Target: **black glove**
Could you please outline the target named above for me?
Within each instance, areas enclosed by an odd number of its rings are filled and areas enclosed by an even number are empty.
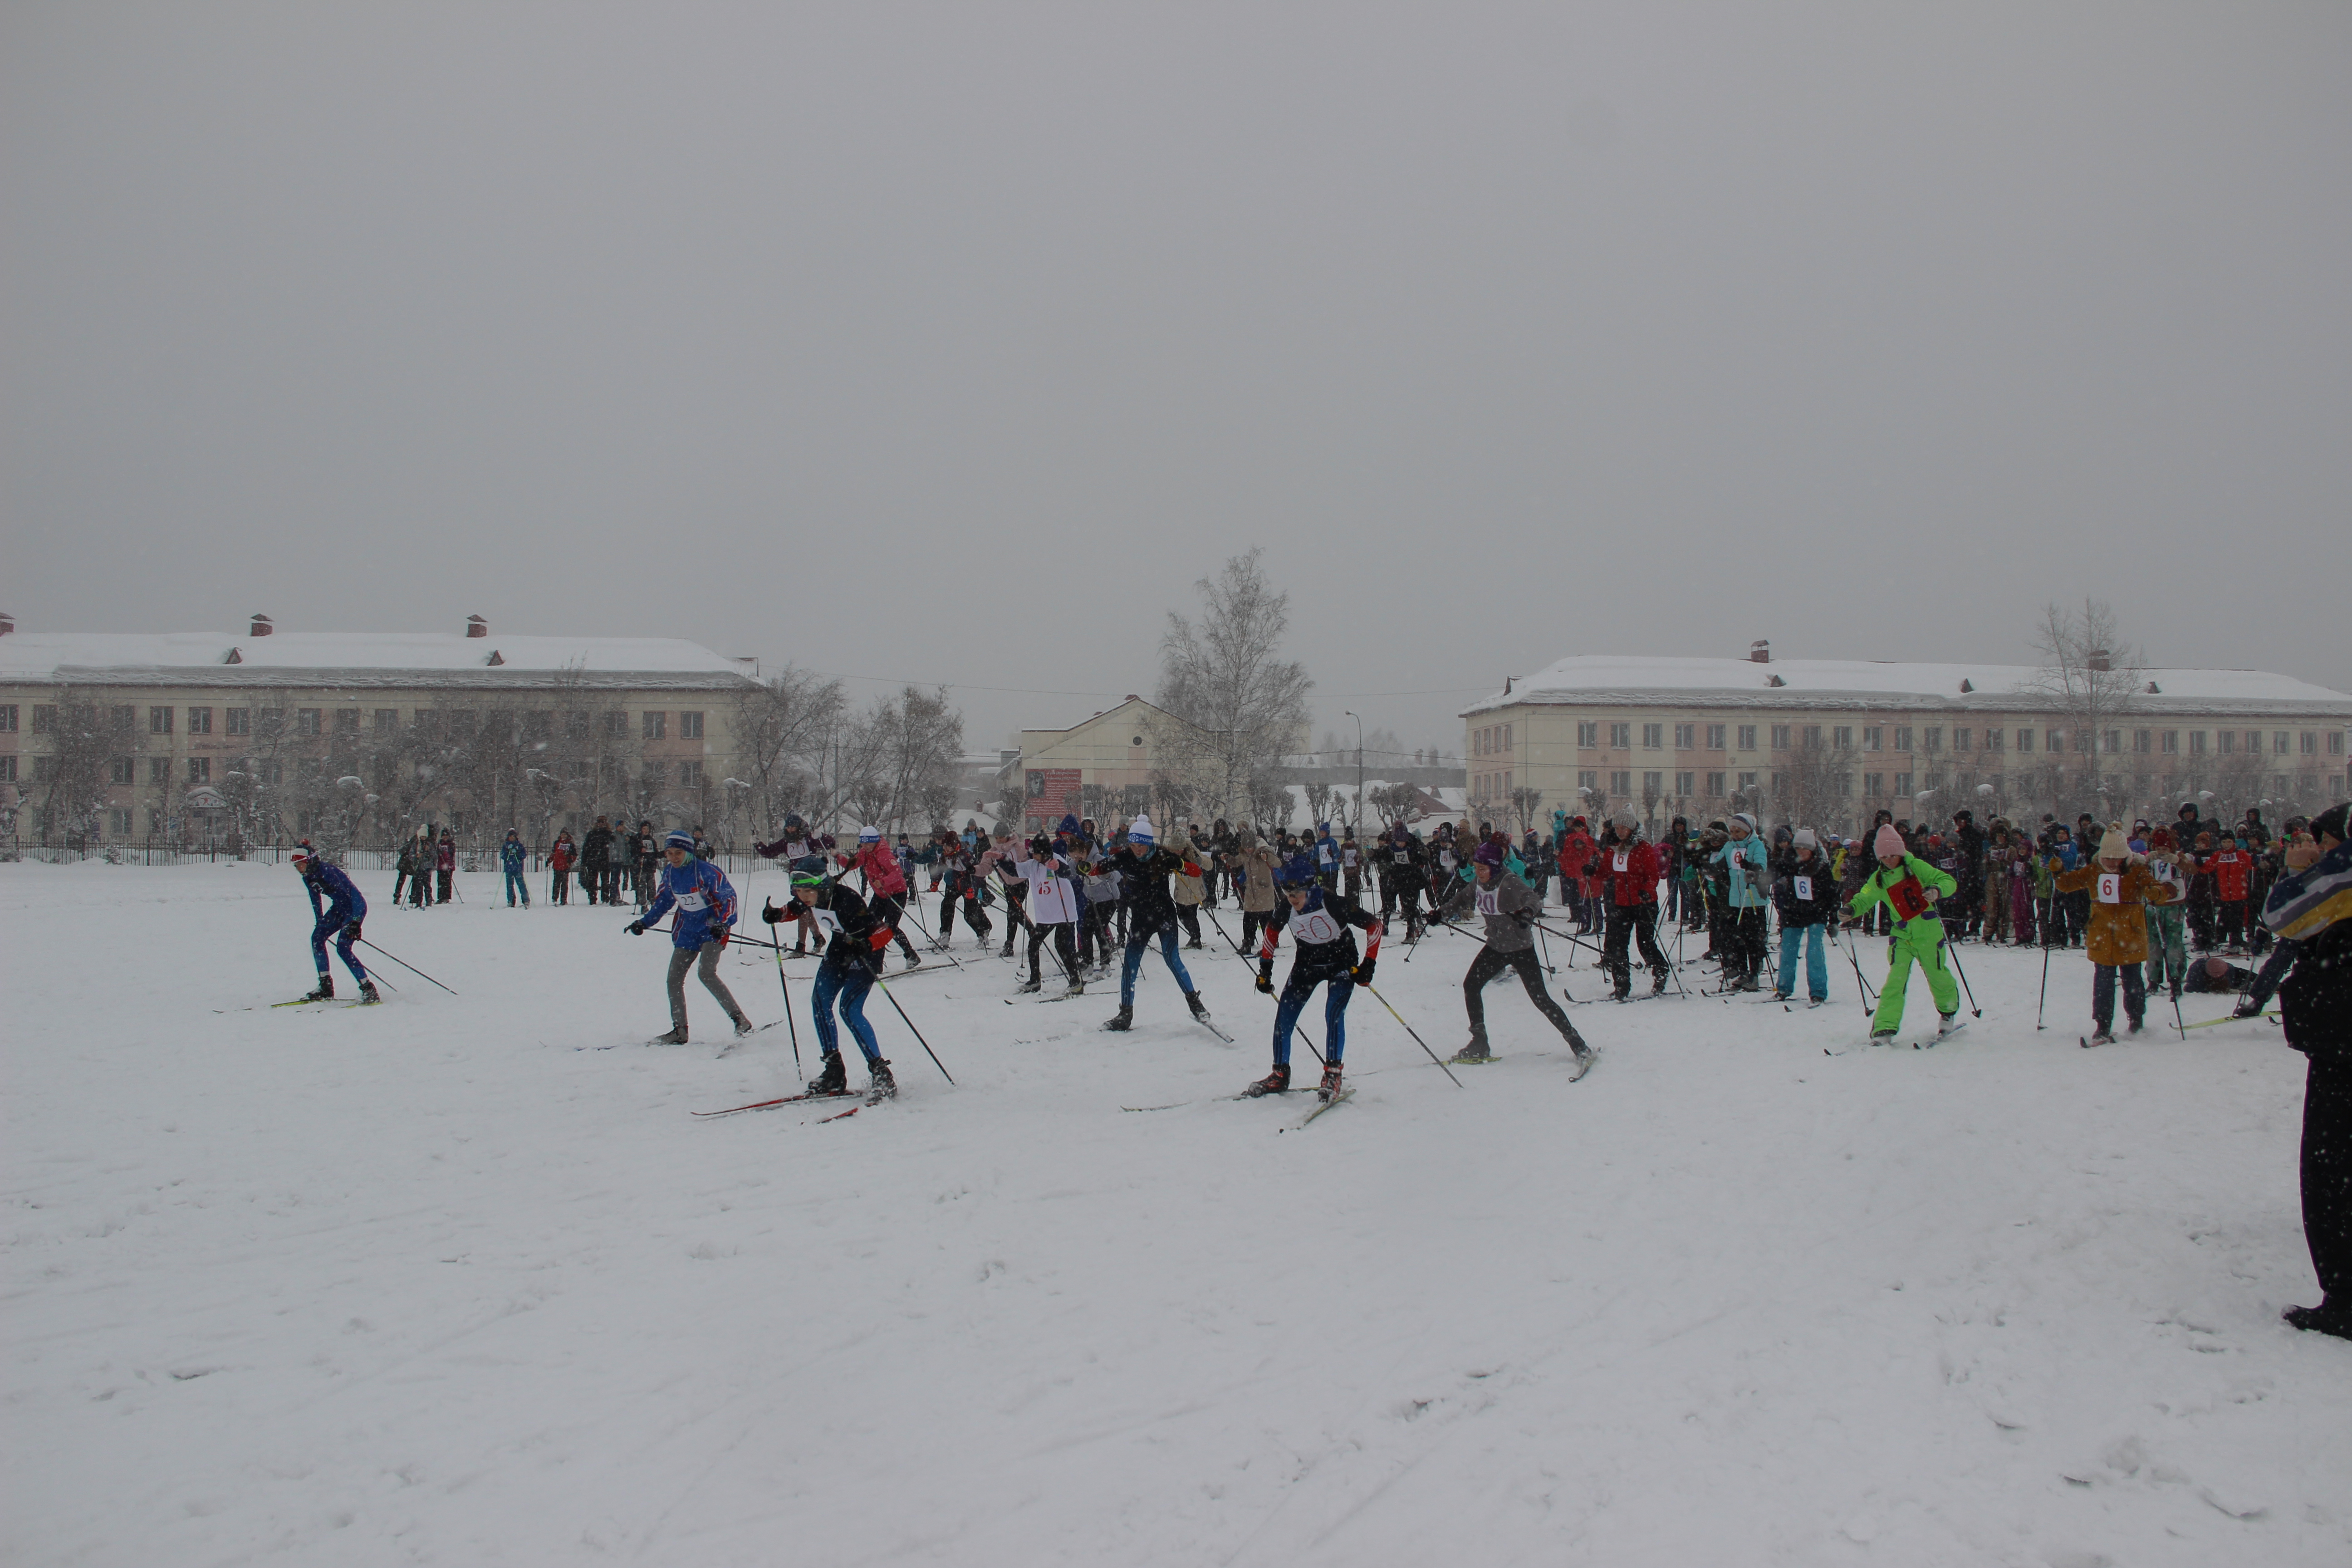
[[[341,932],[341,938],[354,943],[362,941],[362,922],[354,919],[344,925]]]
[[[1369,985],[1374,977],[1377,960],[1368,957],[1354,967],[1351,973],[1351,978],[1356,984]]]
[[[1255,989],[1262,994],[1272,994],[1274,991],[1269,966],[1261,969],[1255,982]]]
[[[1523,928],[1532,926],[1533,917],[1530,911],[1524,910],[1517,910],[1510,912],[1509,918]]]
[[[761,918],[769,925],[773,926],[793,917],[786,911],[776,909],[772,900],[764,903]]]
[[[646,928],[642,921],[633,921],[625,929],[628,934],[636,935],[643,935]]]

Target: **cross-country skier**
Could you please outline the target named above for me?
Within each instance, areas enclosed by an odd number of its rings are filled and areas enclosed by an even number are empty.
[[[830,936],[812,990],[811,1007],[821,1050],[821,1075],[807,1085],[812,1094],[845,1094],[847,1083],[834,1016],[837,1001],[841,1020],[861,1048],[870,1077],[870,1094],[885,1098],[897,1092],[889,1063],[880,1056],[877,1037],[862,1010],[892,936],[887,927],[852,889],[828,880],[820,871],[798,871],[793,877],[793,909],[763,908],[762,919],[772,924],[805,916]]]
[[[1323,888],[1318,868],[1302,857],[1285,870],[1282,892],[1288,906],[1287,926],[1297,944],[1297,954],[1280,995],[1274,1026],[1272,1071],[1245,1090],[1251,1097],[1283,1092],[1289,1088],[1291,1039],[1297,1021],[1318,984],[1326,985],[1325,1069],[1318,1093],[1322,1101],[1329,1102],[1341,1089],[1346,1011],[1355,984],[1373,979],[1383,926],[1355,900]],[[1260,946],[1256,989],[1273,994],[1271,975],[1281,928],[1268,925]],[[1350,927],[1366,930],[1369,941],[1360,961]]]
[[[2347,806],[2340,803],[2313,818],[2309,830],[2319,858],[2274,882],[2261,915],[2265,929],[2297,947],[2294,968],[2280,989],[2281,1020],[2286,1044],[2308,1057],[2301,1138],[2300,1189],[2306,1244],[2324,1298],[2319,1306],[2291,1306],[2281,1315],[2296,1329],[2352,1339],[2352,849],[2347,849]]]
[[[1665,991],[1671,970],[1654,935],[1661,866],[1654,847],[1640,836],[1638,818],[1630,808],[1620,807],[1605,830],[1609,839],[1595,850],[1603,887],[1606,915],[1603,965],[1611,976],[1614,999],[1623,1001],[1631,994],[1630,941],[1637,937],[1643,959],[1654,973],[1653,995]]]
[[[519,895],[522,908],[530,907],[529,889],[525,874],[528,852],[520,839],[518,829],[509,828],[500,847],[500,863],[503,873],[508,907],[515,908]]]
[[[1823,934],[1838,903],[1836,883],[1819,850],[1814,829],[1805,827],[1796,830],[1790,850],[1771,889],[1780,918],[1781,939],[1775,991],[1778,1000],[1790,1000],[1797,984],[1796,963],[1803,948],[1810,1003],[1818,1007],[1828,998],[1828,979]]]
[[[1194,1018],[1206,1022],[1210,1016],[1180,957],[1177,940],[1178,921],[1168,878],[1181,871],[1185,862],[1178,856],[1159,847],[1150,819],[1139,816],[1127,828],[1127,843],[1110,858],[1120,872],[1129,918],[1122,967],[1119,1011],[1103,1026],[1116,1032],[1131,1028],[1135,984],[1147,946],[1157,937],[1165,963],[1178,983]]]
[[[358,984],[362,1004],[379,1003],[381,998],[354,951],[367,910],[365,900],[346,873],[320,858],[307,839],[297,845],[291,859],[301,876],[315,914],[310,941],[317,975],[317,988],[301,1000],[321,1002],[333,999],[334,993],[325,945],[331,936],[337,952]]]
[[[1944,927],[1933,910],[1937,900],[1955,891],[1956,879],[1908,852],[1901,834],[1891,822],[1880,825],[1871,844],[1878,863],[1846,902],[1847,926],[1857,924],[1872,909],[1884,904],[1895,921],[1889,946],[1890,968],[1872,1025],[1871,1044],[1883,1044],[1894,1037],[1902,1020],[1910,967],[1916,962],[1926,973],[1939,1017],[1938,1038],[1958,1032],[1958,988],[1946,960]]]
[[[717,973],[717,967],[737,914],[737,894],[717,865],[694,857],[691,834],[675,829],[667,836],[663,854],[667,864],[658,877],[659,887],[645,911],[625,928],[631,935],[641,935],[675,907],[677,915],[672,931],[674,947],[667,981],[673,1028],[652,1043],[684,1044],[689,1039],[683,979],[699,957],[699,979],[733,1022],[737,1036],[751,1034],[753,1027]]]
[[[862,873],[876,916],[889,927],[893,939],[901,950],[905,968],[918,968],[922,961],[900,927],[910,891],[904,869],[877,826],[861,826],[857,837],[858,847],[855,855],[842,856],[836,851],[835,857],[843,867],[844,875],[852,870]]]
[[[1013,867],[1029,889],[1029,979],[1018,988],[1025,993],[1042,990],[1040,954],[1049,934],[1067,979],[1066,995],[1079,995],[1084,990],[1073,931],[1078,917],[1078,895],[1070,877],[1069,862],[1055,851],[1052,840],[1040,833],[1029,841],[1026,857]]]
[[[1475,885],[1456,884],[1457,890],[1431,913],[1433,924],[1448,922],[1452,907],[1474,902],[1485,921],[1485,941],[1462,982],[1472,1037],[1454,1061],[1475,1064],[1494,1059],[1486,1028],[1482,993],[1485,986],[1507,968],[1517,972],[1532,1003],[1570,1045],[1577,1061],[1579,1077],[1590,1065],[1593,1055],[1559,1006],[1547,993],[1534,950],[1530,926],[1541,909],[1534,890],[1503,866],[1501,849],[1489,843],[1474,851]]]
[[[2144,977],[2148,951],[2145,908],[2171,903],[2175,890],[2132,851],[2121,824],[2111,824],[2099,843],[2093,863],[2056,879],[2060,892],[2087,891],[2091,894],[2085,951],[2095,967],[2093,995],[2094,1032],[2087,1044],[2112,1044],[2116,993],[2119,980],[2130,1034],[2142,1029],[2146,1002]]]
[[[814,832],[799,813],[788,813],[778,839],[767,844],[754,843],[755,851],[763,858],[782,860],[789,874],[806,871],[823,874],[824,852],[832,846],[830,838]],[[810,935],[817,931],[814,921],[795,914],[795,956],[804,955]],[[820,931],[817,935],[820,950],[824,942]]]

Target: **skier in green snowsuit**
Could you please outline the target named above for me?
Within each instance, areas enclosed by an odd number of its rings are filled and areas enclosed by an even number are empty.
[[[1938,1038],[1958,1031],[1958,988],[1946,960],[1944,927],[1933,910],[1935,900],[1956,893],[1958,883],[1952,876],[1910,854],[1892,825],[1883,825],[1873,843],[1879,867],[1864,879],[1846,906],[1850,925],[1873,905],[1885,902],[1895,919],[1890,944],[1890,970],[1873,1021],[1871,1039],[1874,1044],[1892,1039],[1902,1021],[1910,967],[1915,961],[1925,973],[1940,1018]]]

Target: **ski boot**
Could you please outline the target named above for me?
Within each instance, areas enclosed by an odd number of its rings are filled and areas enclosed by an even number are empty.
[[[1287,1063],[1276,1063],[1264,1079],[1253,1082],[1244,1090],[1244,1096],[1253,1098],[1286,1092],[1288,1089],[1290,1069]]]
[[[2110,1025],[2099,1025],[2095,1026],[2095,1031],[2085,1041],[2086,1045],[2094,1047],[2114,1044],[2116,1037]]]
[[[1016,988],[1016,994],[1029,994],[1042,992],[1042,977],[1034,975],[1020,984]]]
[[[2282,1313],[2282,1320],[2299,1331],[2320,1332],[2352,1341],[2352,1311],[2337,1307],[2331,1301],[2316,1307],[2291,1306]]]
[[[1869,1036],[1869,1044],[1873,1046],[1891,1045],[1895,1040],[1896,1031],[1893,1029],[1874,1029]]]
[[[681,1026],[674,1026],[671,1030],[652,1039],[647,1043],[657,1045],[683,1045],[688,1043],[688,1030]]]
[[[910,948],[902,952],[904,969],[912,970],[921,967],[922,961],[919,953]]]
[[[1494,1060],[1484,1027],[1474,1027],[1469,1043],[1451,1059],[1455,1063],[1469,1065],[1482,1064]]]
[[[1327,1104],[1338,1098],[1341,1090],[1342,1067],[1339,1061],[1330,1061],[1327,1065],[1317,1092],[1319,1100]]]
[[[2249,998],[2241,1000],[2235,1006],[2231,1015],[2231,1019],[2242,1019],[2258,1016],[2262,1010],[2261,1005],[2253,1002]],[[2179,998],[2177,990],[2175,999]]]
[[[381,1004],[382,998],[372,980],[362,980],[360,984],[359,991],[362,1005]]]
[[[1084,994],[1086,983],[1082,977],[1075,973],[1070,976],[1064,995],[1069,997],[1075,997]]]
[[[2143,1027],[2143,1017],[2134,1016],[2128,1019],[2126,1034],[2137,1036],[2141,1032]]]
[[[1596,1058],[1591,1048],[1580,1039],[1571,1039],[1572,1061],[1570,1076],[1570,1083],[1579,1080],[1589,1071]]]
[[[821,1058],[821,1075],[808,1082],[807,1092],[813,1096],[840,1095],[846,1092],[845,1071],[842,1057],[837,1051],[824,1054]]]
[[[1192,1015],[1195,1019],[1206,1023],[1210,1018],[1210,1014],[1197,991],[1186,991],[1184,995]]]
[[[1953,1013],[1940,1015],[1937,1038],[1942,1039],[1957,1034],[1967,1026],[1956,1009]],[[2134,1028],[2138,1027],[2135,1022]]]
[[[1654,995],[1664,994],[1666,991],[1670,981],[1670,972],[1666,967],[1661,966],[1654,971],[1654,984],[1650,994]]]
[[[867,1103],[871,1103],[895,1097],[898,1088],[887,1060],[878,1058],[868,1058],[867,1062],[870,1078]]]
[[[1131,1006],[1122,1005],[1115,1016],[1101,1026],[1102,1029],[1111,1032],[1127,1032],[1131,1028],[1133,1016]]]
[[[306,1002],[321,1002],[333,1000],[335,994],[331,976],[322,971],[319,975],[317,987],[299,1000]]]
[[[733,1018],[734,1033],[737,1037],[743,1037],[755,1032],[755,1027],[747,1016],[739,1014]]]
[[[999,953],[1000,958],[1008,959],[1013,957],[1013,948],[1012,942],[1009,939]]]
[[[1196,951],[1204,951],[1204,944],[1199,937],[1195,936],[1183,944],[1186,950]]]

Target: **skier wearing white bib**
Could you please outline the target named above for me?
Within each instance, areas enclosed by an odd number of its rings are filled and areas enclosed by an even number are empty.
[[[1327,985],[1325,1070],[1318,1093],[1327,1103],[1340,1093],[1346,1012],[1355,984],[1373,978],[1383,925],[1354,900],[1323,888],[1316,864],[1302,854],[1283,869],[1281,889],[1289,910],[1286,926],[1297,946],[1293,966],[1280,994],[1274,1031],[1272,1071],[1245,1090],[1250,1097],[1284,1092],[1289,1088],[1290,1043],[1297,1023],[1318,984]],[[1256,989],[1273,994],[1271,976],[1281,928],[1268,924],[1261,942]],[[1369,942],[1360,961],[1350,926],[1366,930]]]
[[[1529,885],[1505,868],[1500,847],[1489,842],[1477,847],[1472,857],[1476,885],[1454,884],[1456,889],[1433,913],[1433,920],[1446,919],[1452,908],[1473,901],[1485,921],[1486,942],[1472,962],[1463,984],[1471,1032],[1470,1043],[1454,1058],[1456,1062],[1475,1064],[1494,1059],[1486,1029],[1482,989],[1507,968],[1517,972],[1531,1001],[1570,1046],[1580,1067],[1589,1064],[1592,1054],[1558,1004],[1547,993],[1534,951],[1530,926],[1541,905]]]

